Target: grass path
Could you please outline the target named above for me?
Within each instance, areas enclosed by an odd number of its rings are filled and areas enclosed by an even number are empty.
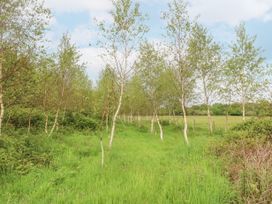
[[[218,204],[229,203],[232,196],[232,193],[230,185],[226,178],[222,176],[220,162],[207,153],[207,148],[211,142],[216,141],[215,137],[209,137],[203,132],[199,131],[197,135],[191,138],[191,145],[188,149],[184,144],[179,130],[170,126],[165,129],[165,141],[161,142],[158,135],[150,135],[144,128],[138,129],[134,127],[121,128],[118,133],[111,152],[106,151],[106,165],[103,170],[100,165],[100,150],[98,138],[90,135],[76,134],[64,136],[58,139],[58,143],[52,141],[56,154],[54,166],[48,169],[38,169],[34,170],[29,174],[20,178],[17,176],[9,176],[0,187],[0,203],[74,203],[129,204],[154,204],[158,203],[165,204],[169,203],[194,204]]]

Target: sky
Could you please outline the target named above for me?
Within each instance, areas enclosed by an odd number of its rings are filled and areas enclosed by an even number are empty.
[[[199,21],[209,29],[210,34],[214,36],[214,39],[224,47],[226,47],[235,39],[234,28],[241,22],[245,22],[248,33],[252,36],[257,35],[256,46],[263,48],[263,55],[269,63],[272,62],[272,0],[188,0],[188,10],[192,18],[199,16]],[[93,45],[98,39],[99,35],[94,17],[98,20],[112,21],[109,12],[112,8],[111,0],[45,0],[46,6],[50,8],[53,16],[50,22],[49,27],[46,33],[46,37],[49,41],[49,49],[55,50],[63,33],[69,32],[73,43],[75,43],[82,55],[81,60],[87,64],[87,71],[89,78],[95,82],[98,78],[100,72],[103,68],[105,64],[99,56],[102,51]],[[147,40],[154,42],[159,42],[163,40],[164,28],[164,22],[160,18],[162,12],[167,11],[169,0],[137,0],[140,4],[140,8],[142,12],[148,15],[148,19],[146,22],[150,29],[146,36]]]

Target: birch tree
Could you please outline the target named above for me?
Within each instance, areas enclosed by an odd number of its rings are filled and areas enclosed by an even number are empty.
[[[168,53],[169,63],[172,70],[172,78],[173,84],[176,88],[179,100],[183,114],[183,119],[184,127],[183,132],[185,141],[187,145],[189,144],[188,135],[188,122],[186,110],[186,105],[192,97],[195,84],[194,71],[193,67],[190,66],[189,61],[189,57],[188,46],[191,33],[191,22],[188,13],[187,8],[187,4],[180,0],[173,0],[169,5],[168,11],[164,13],[163,18],[166,22],[166,27],[167,35]]]
[[[110,13],[113,21],[109,23],[104,22],[100,22],[98,25],[100,30],[100,34],[101,38],[99,42],[104,51],[103,57],[113,70],[113,71],[116,76],[116,82],[119,87],[119,98],[117,107],[112,119],[112,124],[110,136],[109,147],[111,148],[115,134],[116,124],[117,119],[122,105],[125,88],[125,84],[130,77],[134,67],[133,68],[135,54],[142,39],[144,35],[147,31],[147,27],[143,23],[145,16],[140,11],[138,3],[135,3],[131,0],[113,0],[113,9]]]
[[[143,87],[148,97],[152,107],[153,113],[152,115],[155,116],[158,125],[160,130],[160,139],[163,141],[164,138],[162,124],[161,126],[160,120],[158,114],[161,104],[161,95],[160,95],[162,88],[162,74],[166,66],[166,64],[163,58],[159,52],[154,48],[154,46],[148,43],[145,43],[141,45],[139,59],[136,64],[137,70],[137,74],[139,74],[141,80],[143,85]],[[151,122],[151,130],[153,124]]]
[[[75,46],[70,42],[70,38],[68,34],[64,34],[61,40],[58,50],[58,62],[56,65],[56,81],[58,94],[57,97],[56,111],[53,125],[49,134],[50,137],[58,125],[58,123],[60,112],[65,106],[65,98],[68,99],[67,94],[66,94],[69,88],[70,90],[72,86],[75,81],[75,77],[77,73],[84,65],[83,65],[79,62],[80,56]]]
[[[220,50],[221,52],[220,46],[214,42],[213,38],[208,33],[207,29],[200,25],[201,24],[196,24],[193,28],[192,35],[189,46],[190,56],[191,65],[195,67],[197,76],[200,81],[202,85],[202,89],[204,94],[204,101],[207,108],[207,113],[209,128],[210,133],[213,133],[213,124],[210,107],[211,105],[211,100],[216,97],[216,94],[218,94],[220,82],[221,78],[220,79],[221,69],[221,55]]]
[[[261,55],[261,49],[255,47],[256,36],[251,37],[246,33],[245,24],[240,24],[236,29],[236,39],[234,43],[230,47],[231,52],[229,58],[227,62],[227,73],[230,78],[230,83],[234,84],[235,91],[240,99],[242,106],[242,111],[243,119],[245,122],[246,112],[246,104],[250,99],[254,98],[256,91],[261,84],[260,77],[264,67],[264,59]]]
[[[112,115],[114,110],[113,109],[115,105],[117,100],[116,91],[116,86],[114,82],[115,78],[114,74],[111,69],[109,65],[107,65],[103,71],[101,73],[97,86],[96,96],[97,106],[98,111],[101,118],[105,123],[106,129],[108,133],[109,127],[109,122],[110,118]]]
[[[20,53],[29,53],[36,46],[36,42],[39,40],[43,33],[44,28],[47,24],[49,17],[49,10],[45,9],[43,5],[43,2],[35,0],[1,0],[0,7],[0,135],[2,128],[2,122],[4,115],[3,87],[3,82],[6,76],[3,76],[4,53],[8,49],[13,49]]]

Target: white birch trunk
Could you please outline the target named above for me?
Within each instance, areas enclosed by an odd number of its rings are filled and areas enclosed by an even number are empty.
[[[160,138],[162,142],[164,140],[164,136],[162,127],[160,123],[159,117],[158,116],[156,112],[156,118],[160,131]]]
[[[212,118],[210,112],[210,107],[208,104],[207,107],[208,105],[207,110],[208,120],[209,126],[209,130],[212,135],[213,132],[213,123]]]
[[[121,107],[123,98],[124,90],[124,82],[122,82],[121,85],[120,95],[118,105],[115,113],[113,117],[112,124],[111,133],[110,135],[109,148],[113,147],[112,146],[113,141],[115,134],[116,121]]]
[[[48,134],[48,115],[49,114],[45,113],[45,124],[44,129],[46,134]]]
[[[204,89],[205,101],[207,108],[207,113],[208,121],[209,131],[211,135],[213,132],[213,125],[211,116],[210,111],[209,97],[207,92],[207,88],[205,80],[205,78],[206,77],[202,76],[203,84]]]
[[[58,107],[55,117],[54,123],[52,127],[50,132],[49,137],[53,134],[54,130],[57,129],[58,131],[58,120],[61,104],[62,106],[62,102],[64,94],[64,88],[65,90],[64,85],[64,81],[62,85],[61,96],[60,101]]]
[[[56,128],[58,122],[59,110],[59,108],[56,113],[54,123],[52,127],[49,135],[47,136],[50,137],[51,136]]]
[[[188,125],[187,116],[186,112],[184,99],[182,97],[181,102],[181,103],[183,114],[184,128],[183,132],[184,134],[184,138],[187,145],[189,145],[188,134]]]

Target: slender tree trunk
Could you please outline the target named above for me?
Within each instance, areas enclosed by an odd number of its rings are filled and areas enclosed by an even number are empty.
[[[51,136],[56,128],[58,123],[59,109],[58,109],[55,116],[54,123],[48,136],[49,138]]]
[[[164,140],[164,136],[162,127],[158,116],[156,112],[156,118],[160,131],[160,138],[162,142]]]
[[[45,113],[45,124],[44,129],[46,134],[48,134],[48,113]]]
[[[53,134],[54,130],[57,129],[58,131],[58,120],[60,109],[61,105],[62,107],[62,102],[64,95],[64,91],[65,87],[64,86],[64,81],[62,85],[61,96],[60,101],[58,107],[55,117],[54,123],[52,127],[50,132],[49,137]]]
[[[207,90],[206,82],[205,81],[203,76],[203,85],[204,89],[205,101],[207,108],[207,113],[208,121],[209,131],[211,135],[213,132],[213,124],[210,111],[210,107],[209,98]]]
[[[209,130],[211,135],[213,132],[213,123],[212,118],[210,112],[210,107],[207,103],[207,113],[209,125]]]
[[[2,125],[4,114],[4,110],[3,95],[3,75],[2,77],[3,71],[3,58],[1,50],[0,53],[0,137],[2,133]]]
[[[100,137],[100,141],[101,153],[101,166],[104,167],[104,156],[105,158],[104,150],[103,141],[102,137]]]
[[[45,84],[44,91],[43,106],[45,119],[44,130],[47,135],[48,133],[48,114],[46,108],[47,95],[47,91],[46,86]]]
[[[112,146],[113,141],[115,134],[115,132],[116,120],[118,116],[122,103],[124,91],[124,82],[121,83],[121,88],[120,93],[118,105],[115,113],[113,117],[112,124],[111,133],[110,135],[109,148],[113,147]]]
[[[184,138],[187,145],[189,145],[188,134],[188,124],[186,111],[185,106],[184,98],[181,99],[181,103],[183,114],[184,128],[183,132],[184,134]]]

